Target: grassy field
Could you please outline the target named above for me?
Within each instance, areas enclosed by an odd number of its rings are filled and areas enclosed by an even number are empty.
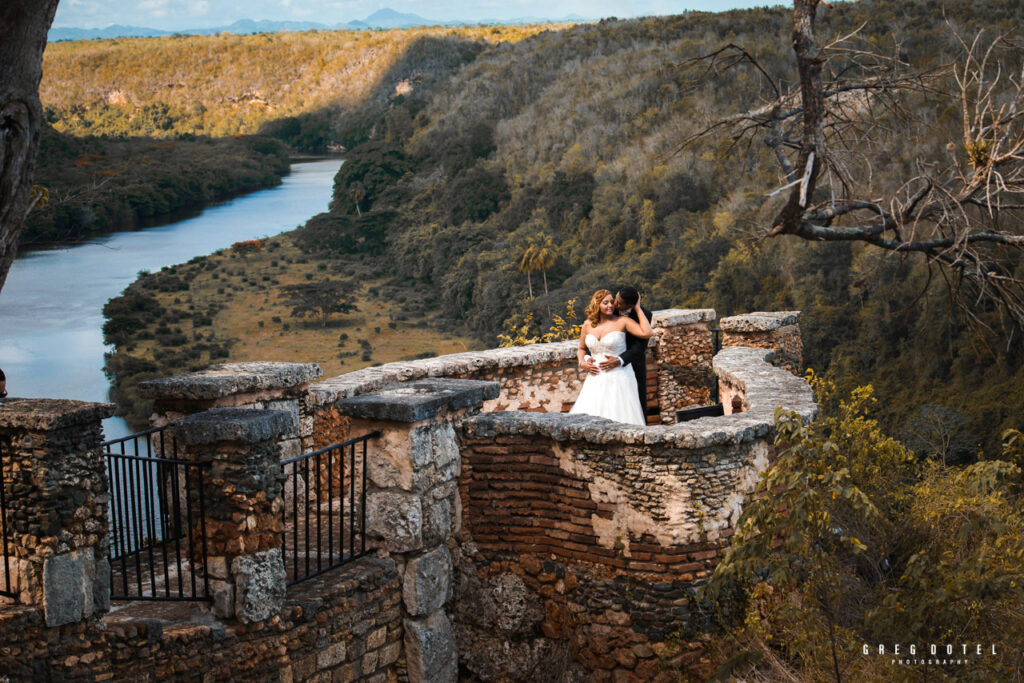
[[[398,289],[385,284],[387,275],[355,256],[332,260],[311,259],[294,246],[289,236],[282,236],[237,244],[233,247],[140,277],[113,305],[122,311],[110,317],[106,338],[116,345],[106,367],[114,377],[119,408],[131,422],[142,424],[150,412],[150,404],[137,396],[136,386],[139,381],[197,370],[214,363],[248,361],[317,362],[326,378],[372,365],[481,348],[479,342],[444,333],[432,315],[433,296],[429,290]],[[326,280],[351,281],[357,310],[330,315],[325,326],[318,318],[295,315],[279,289],[287,285],[316,282]]]

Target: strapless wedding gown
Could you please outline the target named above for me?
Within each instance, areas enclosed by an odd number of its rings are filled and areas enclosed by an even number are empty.
[[[596,375],[588,374],[578,397],[570,412],[586,414],[609,419],[618,422],[636,425],[647,425],[639,399],[637,382],[633,370],[628,364]],[[599,339],[594,334],[588,334],[585,339],[586,345],[596,364],[609,356],[620,356],[626,349],[626,333],[621,331],[608,332]]]

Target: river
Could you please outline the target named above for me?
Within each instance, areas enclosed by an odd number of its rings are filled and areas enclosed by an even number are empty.
[[[0,295],[0,366],[6,374],[9,396],[108,401],[109,383],[102,370],[105,352],[112,348],[102,343],[103,305],[135,280],[140,270],[154,271],[230,246],[234,242],[271,236],[293,229],[328,207],[340,158],[293,164],[281,185],[206,208],[199,215],[157,227],[111,234],[86,243],[27,253],[15,260]],[[104,435],[110,440],[131,433],[122,418],[104,420]]]

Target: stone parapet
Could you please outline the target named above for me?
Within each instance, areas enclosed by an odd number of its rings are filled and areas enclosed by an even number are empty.
[[[281,550],[282,514],[284,504],[279,436],[291,426],[291,415],[284,411],[221,408],[186,416],[171,425],[183,460],[207,464],[208,468],[187,494],[193,498],[192,509],[204,511],[192,536],[200,539],[205,529],[207,559],[206,566],[216,613],[222,617],[234,617],[245,623],[261,622],[277,615],[285,595],[286,577]]]
[[[363,369],[317,382],[310,386],[310,401],[317,405],[333,404],[343,399],[380,390],[393,384],[427,378],[474,378],[478,375],[516,368],[531,368],[548,364],[575,363],[577,341],[566,341],[452,354],[431,358],[412,361],[396,362]]]
[[[313,363],[261,362],[246,362],[214,365],[202,371],[139,383],[140,395],[154,400],[154,414],[149,421],[154,427],[161,427],[185,416],[217,408],[242,408],[277,411],[283,411],[289,415],[290,425],[278,438],[283,459],[297,456],[312,442],[313,418],[306,410],[305,396],[310,383],[323,375],[319,365]]]
[[[462,525],[462,511],[457,484],[462,465],[455,428],[467,415],[477,412],[485,400],[498,396],[498,383],[433,377],[391,385],[371,393],[336,399],[331,408],[348,419],[352,434],[380,434],[367,443],[366,540],[394,559],[402,575],[404,647],[409,680],[415,683],[423,681],[454,682],[458,677],[458,662],[453,627],[445,610],[453,595],[453,563],[448,546]]]
[[[393,560],[365,557],[290,588],[278,617],[254,625],[217,621],[201,609],[190,610],[179,602],[176,609],[161,609],[158,618],[141,617],[138,605],[110,613],[101,620],[82,622],[56,629],[47,629],[39,610],[14,606],[0,611],[0,677],[16,681],[346,681],[386,683],[403,671],[402,585]]]
[[[775,409],[779,407],[798,412],[807,424],[818,415],[818,407],[814,400],[813,392],[807,382],[801,378],[771,365],[776,352],[759,348],[732,347],[723,349],[714,357],[714,369],[718,379],[722,405],[727,415],[735,411],[738,402],[743,413],[732,418],[773,424]],[[721,420],[722,418],[703,418]]]
[[[323,375],[318,363],[245,362],[214,365],[202,371],[172,377],[146,381],[139,384],[139,392],[141,396],[161,401],[181,401],[186,402],[209,401],[243,395],[269,394],[309,384]]]
[[[499,677],[521,669],[539,670],[558,665],[558,643],[569,643],[578,678],[614,675],[623,680],[649,680],[667,664],[685,667],[700,648],[669,638],[690,620],[694,587],[707,578],[727,551],[746,499],[773,457],[774,413],[778,405],[799,413],[808,422],[818,413],[807,382],[771,364],[772,350],[727,348],[712,359],[730,401],[735,396],[746,412],[661,426],[633,427],[590,416],[509,412],[486,413],[465,418],[459,432],[463,466],[460,481],[464,523],[457,552],[456,636],[463,665],[480,677]],[[512,617],[529,622],[521,628],[500,627]]]
[[[109,483],[101,446],[102,438],[101,420],[112,415],[113,405],[64,400],[13,398],[0,405],[0,469],[5,496],[8,563],[1,570],[10,569],[12,589],[20,602],[42,610],[46,626],[58,626],[85,620],[108,609],[110,589],[108,507],[110,498]],[[0,587],[6,582],[0,575]]]
[[[798,376],[802,374],[802,340],[799,327],[800,311],[786,311],[782,312],[757,312],[724,318],[719,322],[723,333],[723,347],[737,346],[770,349],[775,352],[774,360],[775,364]]]

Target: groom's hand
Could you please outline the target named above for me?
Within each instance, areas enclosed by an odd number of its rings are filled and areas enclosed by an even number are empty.
[[[608,356],[605,360],[601,361],[598,366],[601,371],[607,371],[619,367],[622,363],[620,358],[616,356]]]

